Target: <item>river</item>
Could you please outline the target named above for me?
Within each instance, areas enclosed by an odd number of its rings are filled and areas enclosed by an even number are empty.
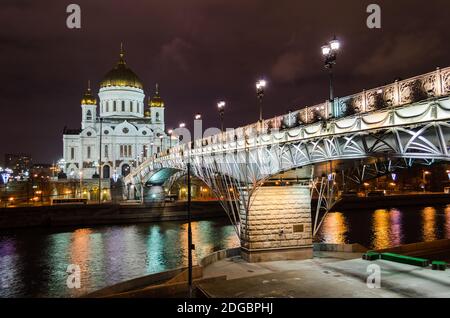
[[[89,227],[40,228],[0,231],[0,297],[76,297],[101,288],[129,279],[187,265],[187,222],[164,222],[145,224]],[[381,210],[354,211],[329,213],[317,237],[317,241],[333,243],[352,243],[357,242],[369,248],[383,248],[402,244],[446,238],[450,238],[450,205],[446,207],[421,207]],[[196,246],[193,262],[214,251],[239,246],[239,240],[228,220],[224,218],[198,221],[193,222],[193,241]],[[69,289],[66,283],[67,269],[70,264],[79,266],[81,273],[81,289]]]

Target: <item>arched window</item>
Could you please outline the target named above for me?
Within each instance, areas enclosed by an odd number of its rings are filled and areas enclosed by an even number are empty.
[[[159,121],[159,112],[156,112],[155,117],[156,117],[156,121]]]
[[[116,112],[117,110],[116,103],[114,100],[113,107],[113,111]]]
[[[86,120],[90,120],[88,121],[92,120],[92,114],[91,110],[88,110],[86,113]]]
[[[90,159],[91,157],[91,148],[89,145],[87,148],[87,159]]]
[[[103,173],[102,177],[105,179],[109,179],[110,177],[110,166],[108,165],[104,165],[103,168]]]
[[[135,107],[134,102],[130,102],[131,106],[131,112],[134,112],[134,105]]]
[[[122,112],[125,112],[125,101],[122,101]]]

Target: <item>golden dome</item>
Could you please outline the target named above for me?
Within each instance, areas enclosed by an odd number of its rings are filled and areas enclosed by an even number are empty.
[[[144,113],[144,117],[151,117],[151,113],[150,109],[146,109]]]
[[[160,96],[159,93],[159,86],[157,83],[156,86],[155,94],[150,100],[149,98],[148,106],[153,107],[164,107],[164,102]]]
[[[136,88],[143,89],[143,85],[141,80],[139,78],[126,64],[124,57],[124,52],[121,44],[120,56],[119,60],[116,66],[110,71],[106,74],[100,84],[101,88],[114,86],[127,87],[131,87]]]
[[[95,105],[97,104],[97,100],[96,99],[92,94],[90,86],[90,81],[88,81],[88,87],[82,98],[81,103],[83,105]]]

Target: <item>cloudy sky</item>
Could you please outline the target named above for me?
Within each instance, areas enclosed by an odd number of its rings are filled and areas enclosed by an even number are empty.
[[[153,94],[155,82],[160,83],[160,91],[166,103],[166,122],[168,128],[177,126],[180,121],[190,121],[196,112],[203,113],[205,127],[219,126],[215,104],[219,98],[227,100],[226,127],[232,127],[256,121],[258,117],[254,85],[256,79],[263,75],[269,82],[263,117],[275,116],[286,111],[322,102],[328,97],[328,81],[320,51],[321,45],[336,34],[343,44],[335,71],[335,95],[343,96],[390,82],[399,77],[404,78],[450,65],[450,29],[447,24],[450,6],[449,0],[397,0],[393,1],[333,0],[271,0],[69,0],[2,0],[0,4],[0,60],[1,154],[12,152],[31,153],[35,162],[53,162],[62,156],[62,131],[65,126],[77,129],[80,125],[80,99],[89,78],[95,91],[104,74],[117,63],[120,42],[124,42],[127,64],[143,79],[146,95]],[[376,2],[382,7],[382,29],[369,30],[366,25],[366,6]],[[82,28],[74,31],[66,27],[66,7],[71,3],[80,4],[82,12]]]

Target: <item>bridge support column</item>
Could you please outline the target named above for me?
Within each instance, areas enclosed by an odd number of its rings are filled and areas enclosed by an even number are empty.
[[[144,203],[148,203],[163,202],[165,201],[165,195],[164,188],[160,185],[153,185],[150,187],[144,187]]]
[[[240,209],[241,227],[241,256],[249,262],[257,262],[278,260],[301,259],[312,258],[313,253],[312,240],[311,207],[310,190],[308,186],[264,186],[257,189],[250,199],[250,204],[248,211],[244,208]],[[248,194],[245,190],[240,193],[248,203]]]

